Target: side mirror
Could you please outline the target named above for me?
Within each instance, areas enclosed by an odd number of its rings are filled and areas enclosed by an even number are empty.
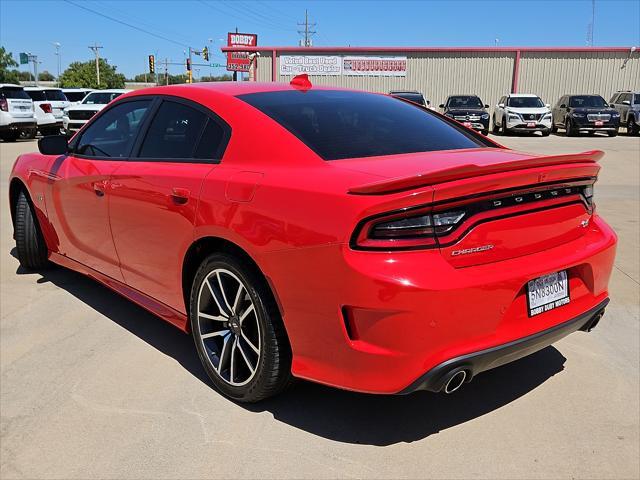
[[[444,104],[440,104],[439,107],[439,108],[444,109],[445,107],[445,105]]]
[[[504,108],[505,106],[505,104],[503,103],[501,103],[499,104],[498,105],[499,108]]]
[[[560,108],[564,109],[567,108],[566,104],[562,104],[561,103]]]
[[[546,109],[547,108],[550,108],[550,104],[546,103],[548,104],[545,104]]]
[[[38,148],[40,152],[45,155],[63,155],[68,153],[68,141],[66,135],[53,135],[49,136],[44,136],[38,140]]]
[[[628,100],[624,100],[622,103],[626,105],[631,105],[631,102]]]
[[[485,104],[484,107],[486,109],[490,108],[491,107],[487,104]]]
[[[431,105],[431,102],[428,100],[426,100],[426,105],[429,106]]]

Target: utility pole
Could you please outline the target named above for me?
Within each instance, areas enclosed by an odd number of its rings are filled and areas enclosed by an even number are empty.
[[[99,61],[100,57],[99,50],[103,48],[102,46],[98,46],[96,42],[93,46],[88,46],[88,48],[94,52],[95,56],[96,72],[97,81],[98,89],[100,86],[100,76]]]
[[[60,85],[60,81],[61,61],[61,57],[60,50],[61,44],[58,42],[54,42],[53,44],[55,48],[56,49],[55,54],[57,58],[57,83],[59,87]]]
[[[169,80],[168,69],[169,59],[167,58],[166,57],[164,62],[165,80],[165,85],[167,85],[169,84]]]
[[[298,33],[304,35],[304,38],[300,41],[300,45],[304,47],[311,47],[312,43],[311,36],[317,32],[314,30],[310,30],[309,26],[310,27],[315,27],[317,23],[309,23],[308,16],[308,12],[305,8],[305,19],[304,23],[298,23],[297,25],[301,27],[304,26],[304,30],[298,30]]]

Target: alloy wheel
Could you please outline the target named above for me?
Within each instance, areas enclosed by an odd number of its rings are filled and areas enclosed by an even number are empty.
[[[219,377],[228,384],[234,386],[246,385],[255,375],[261,358],[261,337],[260,324],[255,306],[245,284],[232,272],[221,267],[210,272],[205,278],[200,286],[198,297],[197,326],[200,340],[208,362]]]

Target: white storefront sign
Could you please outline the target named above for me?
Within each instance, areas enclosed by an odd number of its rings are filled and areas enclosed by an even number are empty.
[[[304,73],[311,75],[341,75],[342,71],[342,58],[338,56],[306,55],[283,55],[279,57],[280,63],[279,67],[280,75],[288,76]]]

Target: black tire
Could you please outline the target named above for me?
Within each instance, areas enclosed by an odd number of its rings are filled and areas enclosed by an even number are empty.
[[[496,135],[499,133],[499,128],[496,123],[495,118],[495,114],[492,118],[492,133]]]
[[[10,132],[3,134],[1,137],[2,140],[6,142],[15,142],[18,138],[20,133],[16,132]]]
[[[20,134],[20,138],[30,140],[35,138],[37,133],[37,128],[32,128],[34,129],[23,130]]]
[[[46,129],[42,129],[41,132],[42,136],[60,135],[60,129],[58,128],[44,128]]]
[[[500,130],[500,134],[503,136],[507,136],[509,133],[509,131],[506,125],[507,122],[506,121],[504,117],[503,119]]]
[[[15,210],[15,238],[17,254],[18,259],[22,267],[31,270],[38,270],[48,267],[48,251],[31,203],[24,192],[22,190],[18,195]]]
[[[627,125],[626,124],[627,131],[627,135],[632,136],[632,135],[636,135],[640,132],[640,128],[636,125],[633,117],[632,116],[628,116]]]
[[[576,136],[576,131],[575,131],[571,120],[567,118],[565,122],[565,135],[569,137]]]
[[[618,130],[616,127],[616,129],[612,131],[608,131],[607,133],[609,137],[616,137],[618,134]]]
[[[552,125],[550,131],[550,132],[555,134],[556,132],[557,134],[558,129],[556,125],[554,124],[556,123],[552,123]]]
[[[201,361],[208,375],[215,386],[222,394],[240,402],[254,403],[275,395],[287,388],[292,383],[291,368],[291,350],[279,311],[267,284],[259,271],[254,267],[227,253],[215,253],[204,259],[197,271],[192,285],[190,299],[190,324],[194,341]],[[201,307],[219,318],[223,313],[222,308],[212,310],[221,298],[214,303],[211,287],[205,289],[205,281],[217,272],[231,272],[231,275],[217,273],[221,276],[227,276],[226,280],[221,280],[221,285],[236,280],[235,286],[242,283],[246,294],[241,302],[232,302],[227,305],[234,305],[229,315],[223,314],[231,321],[210,320],[200,315]],[[252,342],[258,342],[259,352],[252,352],[244,338],[250,333],[244,329],[250,320],[260,328],[254,328]],[[244,366],[244,373],[251,372],[246,382],[241,385],[233,385],[229,380],[238,379],[238,370],[242,371]],[[213,337],[202,332],[206,326],[216,329],[221,329],[227,333]],[[246,367],[250,363],[245,355],[246,350],[255,362],[253,372]],[[241,316],[240,310],[242,302],[249,302],[254,309],[245,309]],[[252,310],[251,316],[246,316],[243,324],[238,322],[239,317],[246,315],[247,310]],[[218,373],[214,360],[220,365],[220,357],[226,361]],[[223,346],[232,341],[229,353],[225,353],[224,346],[217,347],[221,342]],[[235,365],[236,376],[232,377],[231,362]],[[234,334],[233,327],[237,330],[240,323],[241,334]],[[241,298],[240,294],[241,290],[237,289],[237,298]],[[219,343],[208,343],[205,348],[205,341]],[[240,346],[236,347],[236,339]]]
[[[548,129],[544,129],[546,130],[542,130],[541,133],[543,137],[546,137],[550,135],[550,130]]]

